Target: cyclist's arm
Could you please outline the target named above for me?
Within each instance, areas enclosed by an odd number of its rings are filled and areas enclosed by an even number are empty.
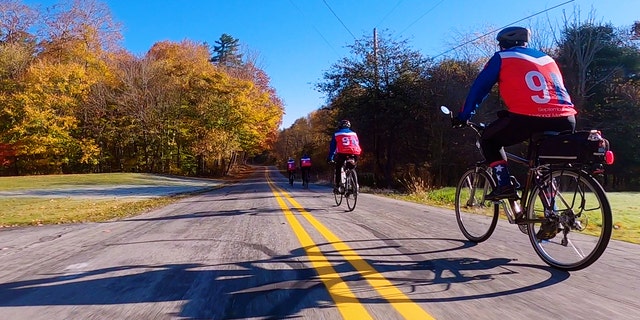
[[[474,82],[470,90],[463,107],[458,115],[458,119],[465,121],[471,118],[475,113],[479,106],[487,97],[494,84],[498,81],[501,64],[501,57],[496,53],[487,63]]]
[[[332,138],[330,144],[329,156],[327,157],[332,160],[335,155],[336,149],[337,147],[337,143],[335,137],[336,136],[332,136]]]

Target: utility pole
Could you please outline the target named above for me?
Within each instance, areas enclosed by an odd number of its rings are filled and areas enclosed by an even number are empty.
[[[373,51],[374,79],[374,85],[373,106],[374,110],[373,115],[373,126],[374,130],[373,133],[374,139],[373,143],[374,147],[375,162],[374,169],[374,176],[379,172],[381,160],[380,149],[380,141],[378,123],[379,98],[379,83],[378,60],[378,49],[377,30],[375,27],[373,30]],[[374,179],[374,187],[376,187],[376,179]]]
[[[374,67],[374,84],[376,92],[376,100],[379,87],[378,63],[378,47],[377,34],[377,30],[375,27],[373,30],[373,47]]]

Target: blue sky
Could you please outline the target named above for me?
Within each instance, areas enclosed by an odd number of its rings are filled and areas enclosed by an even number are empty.
[[[286,106],[282,127],[287,128],[295,121],[324,105],[325,97],[315,90],[314,84],[322,81],[323,73],[340,59],[349,55],[348,45],[359,39],[372,34],[374,28],[381,30],[387,29],[395,36],[409,40],[411,47],[427,56],[436,56],[452,48],[450,38],[460,33],[485,32],[488,26],[502,27],[544,10],[569,2],[535,17],[560,22],[563,13],[571,14],[577,6],[584,18],[593,10],[598,21],[610,22],[615,26],[631,26],[635,20],[640,20],[640,0],[463,0],[218,0],[102,0],[110,9],[114,19],[122,24],[124,40],[122,46],[132,53],[142,55],[157,41],[179,41],[187,39],[212,45],[224,32],[239,40],[241,45],[258,56],[258,64],[271,77],[271,83]],[[24,0],[25,4],[46,6],[60,1],[47,0]],[[528,26],[526,20],[518,24]]]

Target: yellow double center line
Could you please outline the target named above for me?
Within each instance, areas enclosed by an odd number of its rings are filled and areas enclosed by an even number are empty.
[[[364,260],[357,253],[341,240],[307,211],[292,197],[285,191],[275,185],[269,176],[268,171],[264,171],[269,186],[289,223],[314,267],[340,312],[345,319],[373,319],[340,276],[291,211],[284,200],[285,199],[335,248],[381,296],[391,304],[395,310],[407,319],[435,319],[420,307]]]

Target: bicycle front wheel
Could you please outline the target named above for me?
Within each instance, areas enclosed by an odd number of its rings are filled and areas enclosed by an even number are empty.
[[[457,186],[455,196],[455,210],[457,222],[460,229],[464,236],[469,240],[475,242],[482,242],[488,239],[495,229],[499,215],[499,205],[491,201],[485,200],[485,195],[491,192],[495,186],[495,182],[487,171],[472,168],[464,173]]]
[[[548,219],[546,229],[553,229],[551,235],[546,237],[537,235],[540,231],[542,223],[529,223],[529,237],[535,251],[542,260],[551,266],[561,270],[569,271],[580,270],[594,263],[604,252],[610,239],[612,231],[612,215],[610,206],[604,190],[595,178],[585,172],[575,170],[571,171],[557,170],[544,178],[552,188],[536,186],[532,189],[527,212],[528,219]],[[554,207],[545,209],[546,198],[553,198]]]
[[[357,180],[357,176],[354,169],[347,172],[346,178],[345,195],[348,211],[352,211],[355,209],[357,201],[359,190]]]

